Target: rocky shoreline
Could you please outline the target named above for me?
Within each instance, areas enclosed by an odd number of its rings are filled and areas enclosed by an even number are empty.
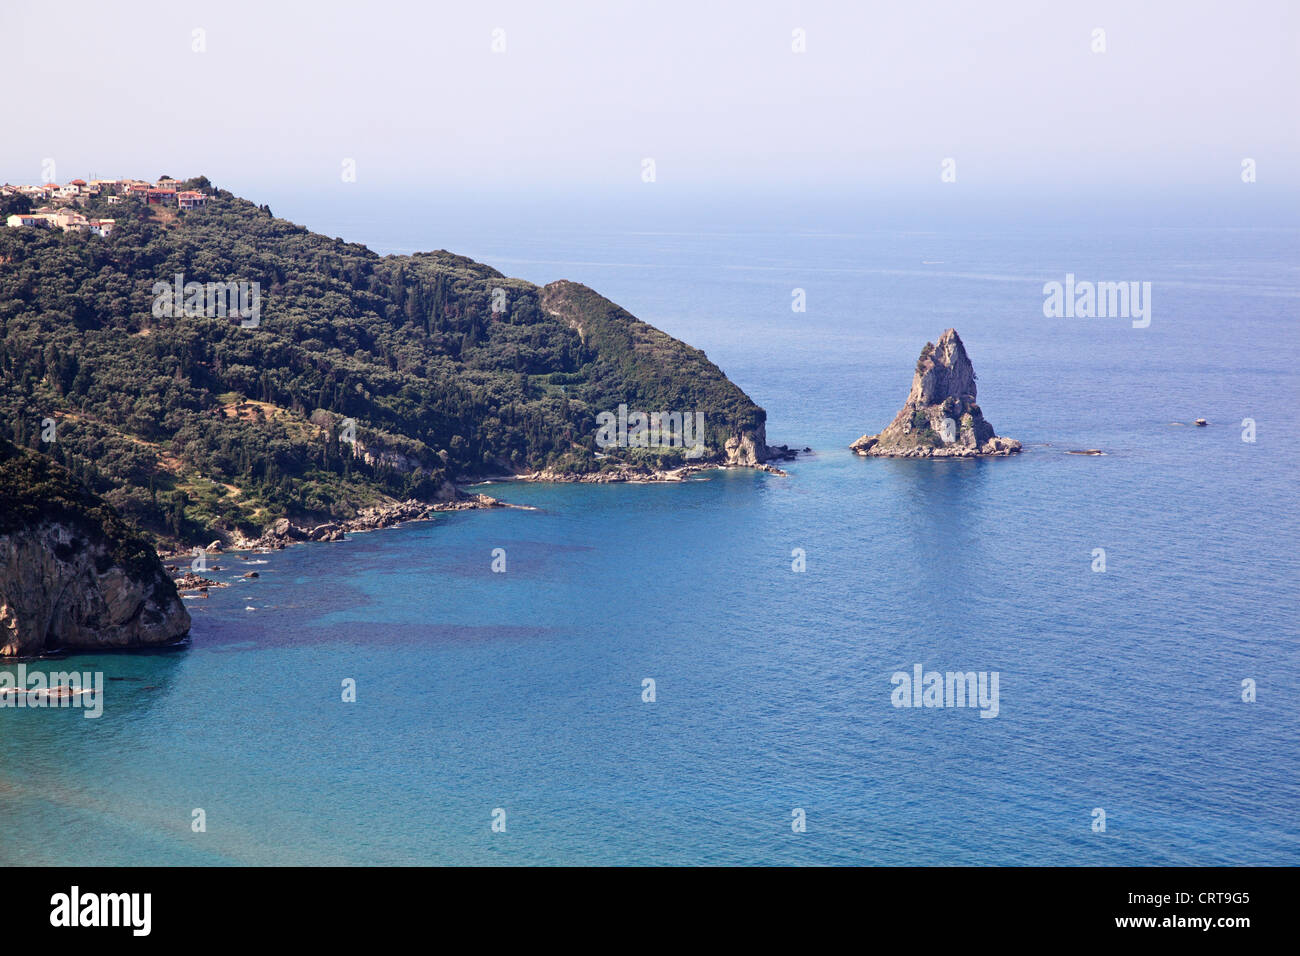
[[[770,464],[744,465],[711,463],[686,465],[673,469],[656,470],[626,466],[610,471],[583,473],[561,473],[548,470],[505,476],[501,479],[525,482],[588,483],[668,483],[685,481],[702,472],[721,470],[756,470],[784,477],[788,476],[787,472]]]
[[[530,506],[509,504],[484,493],[460,492],[452,500],[426,502],[415,499],[364,509],[354,518],[308,525],[297,524],[287,517],[280,518],[258,537],[251,539],[235,532],[228,542],[214,540],[204,550],[210,555],[239,551],[266,553],[300,543],[342,541],[348,534],[379,530],[414,521],[428,520],[438,513],[495,508],[534,510]],[[508,480],[530,482],[587,483],[664,483],[684,481],[701,472],[735,468],[757,470],[785,477],[788,472],[767,463],[708,462],[691,464],[672,469],[658,470],[626,466],[610,471],[574,474],[542,470],[530,473],[502,475],[482,481]],[[228,583],[204,577],[192,569],[173,577],[178,592],[207,596],[208,589],[229,587]],[[158,552],[169,573],[176,575],[194,556],[193,551]],[[793,460],[799,452],[785,446],[767,447],[770,459]],[[222,570],[214,564],[209,570]],[[255,571],[244,577],[257,577]]]
[[[288,518],[280,518],[258,538],[248,538],[236,533],[228,543],[216,539],[204,550],[214,555],[235,551],[262,553],[283,549],[296,543],[341,541],[350,533],[366,532],[395,526],[411,521],[428,520],[438,513],[502,507],[526,507],[508,504],[485,494],[466,494],[449,501],[423,502],[415,499],[364,509],[354,518],[316,524],[309,526],[296,524]],[[191,570],[173,579],[179,592],[205,594],[211,588],[229,587],[226,583],[203,577]],[[167,570],[174,574],[193,558],[193,552],[178,551],[174,552],[160,552],[159,556],[167,565]],[[257,577],[255,571],[244,577]],[[210,570],[221,570],[215,564]]]
[[[1015,440],[995,436],[979,447],[928,447],[919,445],[907,448],[879,447],[875,436],[863,436],[848,447],[859,455],[873,457],[912,458],[954,458],[1003,457],[1021,453],[1022,449],[1021,443]]]
[[[294,543],[310,541],[319,542],[341,541],[350,533],[366,532],[394,526],[411,521],[427,520],[437,513],[511,506],[487,495],[471,494],[450,500],[431,503],[410,499],[393,504],[364,509],[354,518],[316,524],[310,527],[296,524],[287,518],[280,518],[262,535],[254,540],[236,535],[231,546],[240,550],[277,550]]]
[[[761,471],[783,477],[789,476],[784,470],[768,463],[773,460],[792,461],[800,454],[811,454],[811,448],[795,449],[782,446],[764,446],[764,458],[760,461],[750,457],[736,456],[734,448],[729,448],[728,458],[694,462],[674,468],[656,469],[645,466],[622,464],[608,470],[589,472],[561,472],[545,469],[532,472],[503,474],[482,479],[483,483],[506,481],[554,483],[668,483],[685,481],[700,473],[717,470],[744,469]]]

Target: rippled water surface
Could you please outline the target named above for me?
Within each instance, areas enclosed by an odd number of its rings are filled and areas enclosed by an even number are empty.
[[[816,449],[781,476],[723,471],[677,486],[496,485],[491,493],[537,509],[467,513],[275,554],[256,567],[223,558],[232,587],[195,602],[192,646],[176,653],[76,657],[66,663],[108,676],[104,716],[0,709],[0,863],[616,863],[1195,864],[1300,862],[1299,712],[1295,404],[1300,395],[1300,244],[1294,231],[1205,229],[1030,230],[657,232],[617,228],[508,234],[483,226],[452,246],[516,276],[583,280],[643,318],[700,347],[769,412],[769,441]],[[951,325],[960,330],[980,377],[980,404],[997,430],[1027,444],[1022,457],[977,463],[858,460],[844,446],[887,423],[903,401],[919,347]],[[1041,285],[1065,276],[1153,282],[1153,321],[1044,319]],[[999,672],[999,711],[893,708],[892,673],[925,669]],[[400,252],[430,245],[386,221],[319,223],[306,224]],[[794,287],[807,290],[808,312],[789,310]],[[357,681],[357,703],[340,702],[343,679]],[[1257,420],[1257,442],[1242,442],[1242,419]],[[192,809],[206,811],[207,833],[191,832]],[[492,549],[505,548],[507,572],[492,573]],[[491,832],[493,809],[506,810],[506,833]],[[791,832],[793,809],[806,811],[807,832]],[[1093,808],[1106,810],[1106,833],[1092,832]],[[1240,700],[1245,678],[1259,687],[1255,704]],[[1094,548],[1106,550],[1106,573],[1092,572]],[[654,678],[657,700],[642,702],[643,679]],[[1103,448],[1104,457],[1068,456],[1075,448]]]

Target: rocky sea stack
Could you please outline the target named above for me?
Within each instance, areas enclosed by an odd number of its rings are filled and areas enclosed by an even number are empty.
[[[949,457],[964,458],[1011,455],[1021,452],[1021,443],[1013,439],[998,437],[976,403],[977,385],[973,366],[955,329],[949,328],[941,335],[937,344],[927,342],[918,360],[907,401],[890,425],[877,435],[864,435],[849,447],[859,455],[883,457]]]
[[[190,629],[190,617],[148,539],[128,526],[113,508],[77,484],[62,467],[49,458],[0,439],[0,657],[28,657],[66,649],[95,650],[167,645],[183,639]]]

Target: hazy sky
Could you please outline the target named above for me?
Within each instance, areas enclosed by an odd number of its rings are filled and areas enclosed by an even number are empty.
[[[1260,184],[1294,191],[1300,161],[1300,4],[1281,0],[1214,2],[770,2],[370,2],[277,4],[273,2],[9,3],[0,10],[0,75],[7,93],[0,146],[0,181],[39,182],[43,159],[55,159],[55,178],[205,174],[247,196],[296,185],[312,190],[342,189],[342,162],[354,159],[358,184],[371,188],[482,192],[642,189],[642,161],[653,157],[658,185],[694,189],[832,190],[872,196],[940,187],[941,161],[953,157],[959,189],[1233,188],[1244,157],[1256,159]],[[806,53],[792,52],[794,28],[806,30]],[[1105,29],[1105,53],[1092,53],[1094,28]],[[504,52],[492,52],[496,29],[504,30]],[[207,50],[194,52],[196,28]]]

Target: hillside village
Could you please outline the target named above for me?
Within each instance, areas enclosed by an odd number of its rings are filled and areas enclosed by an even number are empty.
[[[116,223],[116,219],[88,217],[78,209],[91,200],[102,197],[107,205],[115,205],[127,200],[153,205],[172,206],[182,210],[196,209],[206,205],[209,197],[203,190],[185,188],[181,181],[165,177],[155,182],[132,179],[96,179],[89,181],[75,179],[62,186],[56,183],[14,186],[7,183],[0,187],[0,200],[15,196],[25,196],[33,203],[52,203],[24,213],[15,213],[7,216],[7,227],[33,227],[56,228],[66,232],[87,232],[102,236],[110,235]]]

